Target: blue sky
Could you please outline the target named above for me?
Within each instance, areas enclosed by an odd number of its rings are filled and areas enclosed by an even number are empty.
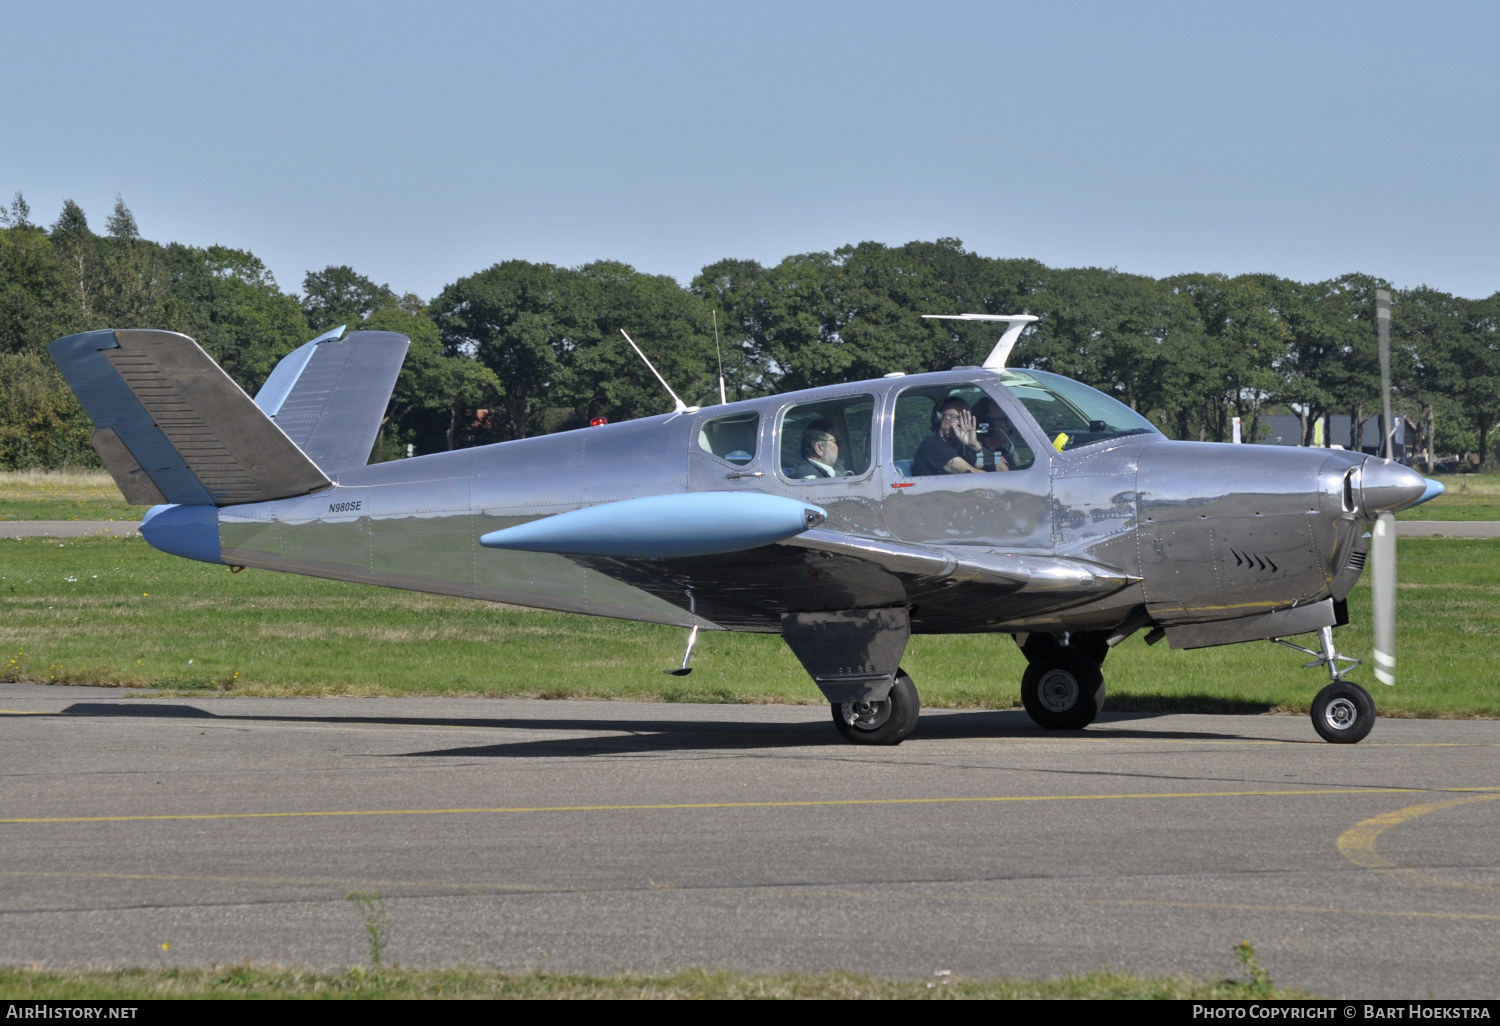
[[[893,244],[954,235],[979,253],[1147,273],[1268,271],[1307,281],[1357,270],[1476,297],[1500,291],[1500,3],[779,3],[615,3],[7,3],[0,18],[6,42],[0,68],[0,195],[23,190],[38,221],[51,222],[65,196],[80,202],[97,228],[120,192],[149,238],[251,248],[292,291],[307,269],[345,263],[399,290],[430,296],[455,278],[511,257],[573,265],[605,257],[687,281],[705,263],[729,256],[762,260],[869,239]]]

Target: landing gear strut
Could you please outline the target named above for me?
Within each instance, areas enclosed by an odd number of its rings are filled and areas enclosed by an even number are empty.
[[[1334,646],[1331,626],[1320,629],[1320,650],[1309,649],[1278,638],[1271,641],[1316,657],[1303,668],[1326,666],[1332,682],[1318,693],[1312,704],[1311,718],[1315,730],[1324,740],[1332,743],[1351,744],[1361,741],[1370,733],[1376,719],[1376,712],[1372,697],[1363,687],[1343,679],[1343,674],[1361,665],[1362,660],[1338,654]]]
[[[1057,645],[1051,635],[1032,635],[1021,648],[1030,662],[1021,683],[1021,700],[1028,714],[1041,728],[1053,730],[1080,730],[1092,722],[1104,706],[1105,686],[1099,663],[1081,647]]]

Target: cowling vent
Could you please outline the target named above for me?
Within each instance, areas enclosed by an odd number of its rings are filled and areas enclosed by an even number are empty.
[[[1279,572],[1279,568],[1273,561],[1266,557],[1243,551],[1230,549],[1230,553],[1235,557],[1236,567],[1245,567],[1273,573]]]

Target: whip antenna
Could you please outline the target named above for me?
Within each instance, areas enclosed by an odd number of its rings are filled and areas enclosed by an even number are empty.
[[[727,404],[727,400],[721,350],[716,318],[716,309],[712,313],[719,373],[719,387],[721,398],[721,404]]]
[[[672,398],[675,405],[674,413],[687,413],[696,412],[700,407],[688,407],[671,388],[644,353],[623,328],[620,332]]]

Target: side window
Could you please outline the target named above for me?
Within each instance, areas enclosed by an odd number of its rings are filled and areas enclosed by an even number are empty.
[[[859,395],[794,406],[788,409],[782,417],[780,439],[780,470],[784,477],[795,480],[861,476],[869,470],[872,459],[872,430],[874,399],[871,395]]]
[[[752,412],[707,420],[700,425],[697,442],[702,450],[737,466],[745,466],[754,460],[759,430],[759,413]]]
[[[910,388],[898,395],[896,404],[892,453],[897,472],[907,477],[1022,470],[1034,465],[1035,455],[1022,434],[1017,431],[1005,411],[975,383]]]

